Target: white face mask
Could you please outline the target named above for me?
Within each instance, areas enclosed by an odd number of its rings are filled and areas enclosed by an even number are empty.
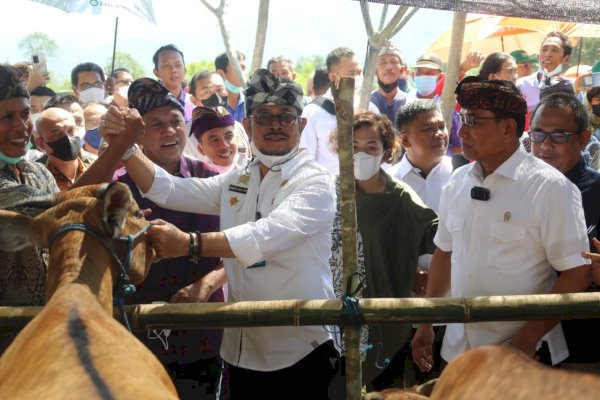
[[[550,77],[552,77],[561,73],[563,69],[563,64],[559,64],[553,71],[547,72],[544,70],[545,74]]]
[[[371,156],[364,152],[359,152],[354,154],[353,158],[354,160],[354,171],[355,179],[360,180],[368,180],[374,176],[379,170],[383,155],[375,156]]]
[[[39,118],[41,113],[39,112],[37,113],[32,113],[31,115],[32,123],[35,130],[36,122]]]
[[[129,86],[122,86],[118,88],[117,92],[121,98],[126,99],[128,99],[128,94]]]
[[[75,134],[77,136],[81,139],[83,139],[86,133],[85,127],[77,127]],[[83,140],[80,141],[83,143]]]
[[[423,96],[427,96],[431,94],[435,89],[437,82],[437,76],[420,75],[414,78],[416,89],[419,95]]]
[[[79,94],[79,100],[85,105],[95,102],[98,103],[102,102],[104,99],[105,92],[103,88],[92,87],[82,91]]]
[[[283,155],[266,155],[261,152],[255,145],[254,140],[250,144],[252,152],[253,157],[259,160],[263,164],[269,168],[279,165],[283,164],[293,158],[297,154],[298,148],[299,143],[289,152]]]

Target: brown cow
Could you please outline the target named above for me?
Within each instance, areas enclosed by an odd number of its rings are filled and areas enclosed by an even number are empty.
[[[597,399],[600,395],[600,378],[594,375],[567,371],[546,366],[528,357],[523,353],[508,346],[487,346],[470,350],[456,357],[444,370],[439,378],[431,395],[431,399],[448,400],[467,399],[490,400],[528,400],[535,399],[554,400],[575,399],[579,400],[590,399]]]
[[[173,384],[163,367],[151,352],[119,323],[113,319],[113,288],[120,272],[118,264],[102,242],[116,253],[121,261],[126,258],[127,244],[114,239],[143,231],[147,224],[133,199],[127,186],[122,184],[102,185],[85,187],[30,202],[29,208],[44,204],[53,207],[33,218],[7,211],[0,211],[0,249],[14,251],[28,246],[51,247],[45,308],[19,334],[0,360],[0,394],[7,399],[177,399],[177,394]],[[129,274],[132,284],[142,281],[156,255],[144,233],[133,242]],[[68,224],[85,224],[100,232],[105,238],[98,238],[74,229],[54,236],[57,229]]]
[[[508,346],[486,346],[467,351],[449,363],[435,384],[430,399],[436,400],[529,400],[533,399],[556,400],[573,399],[582,400],[600,398],[600,377],[594,375],[569,371],[548,367],[528,357],[521,352]],[[395,400],[406,399],[427,399],[413,392],[424,393],[420,390],[387,389],[381,392],[369,393],[365,399]]]

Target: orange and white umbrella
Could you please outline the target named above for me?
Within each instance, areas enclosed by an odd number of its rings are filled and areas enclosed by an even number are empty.
[[[467,17],[464,36],[462,59],[466,56],[468,52],[477,51],[485,55],[499,51],[510,52],[514,50],[524,50],[530,54],[538,52],[541,43],[548,32],[555,30],[561,31],[571,36],[573,42],[578,41],[573,37],[590,36],[600,36],[600,26],[571,23],[563,23],[551,21],[527,20],[529,19],[472,14]],[[451,28],[436,40],[430,47],[428,51],[438,54],[443,60],[447,60],[451,44]]]

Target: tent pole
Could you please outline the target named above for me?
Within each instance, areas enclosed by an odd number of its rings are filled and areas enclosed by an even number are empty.
[[[115,29],[114,34],[113,49],[112,58],[111,71],[111,75],[113,74],[115,65],[116,46],[117,42],[118,24],[119,17],[116,17],[115,22]]]
[[[448,61],[448,66],[442,94],[442,110],[446,126],[449,133],[451,128],[453,119],[453,113],[456,102],[454,93],[459,77],[466,19],[467,14],[463,12],[454,12],[451,45]]]
[[[582,52],[583,42],[584,38],[582,36],[580,39],[578,55],[577,66],[576,73],[576,77],[580,76],[579,75],[579,69],[581,60],[581,56]]]

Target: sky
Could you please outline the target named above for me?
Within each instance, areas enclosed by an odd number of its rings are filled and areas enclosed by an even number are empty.
[[[56,56],[47,60],[48,67],[58,82],[69,78],[70,70],[78,63],[92,61],[104,67],[112,53],[115,19],[111,16],[99,16],[71,14],[26,0],[2,0],[4,16],[0,29],[0,62],[23,62],[24,56],[16,43],[26,35],[37,31],[45,33],[56,42],[58,49]],[[263,65],[271,56],[284,55],[296,62],[301,56],[325,55],[337,46],[350,47],[363,61],[366,51],[367,36],[358,0],[271,0]],[[117,49],[131,54],[144,68],[147,75],[153,74],[152,56],[156,49],[164,44],[173,43],[183,51],[187,63],[202,60],[211,60],[225,49],[216,18],[199,0],[153,0],[156,25],[132,16],[119,18]],[[404,52],[409,64],[414,62],[443,32],[451,27],[453,13],[423,9],[418,11],[401,32],[392,39]],[[247,60],[251,60],[255,39],[259,0],[228,0],[226,19],[233,46],[246,54]],[[374,28],[379,26],[382,5],[369,3]],[[389,6],[388,19],[398,7]],[[218,0],[208,0],[210,4],[217,6]]]

